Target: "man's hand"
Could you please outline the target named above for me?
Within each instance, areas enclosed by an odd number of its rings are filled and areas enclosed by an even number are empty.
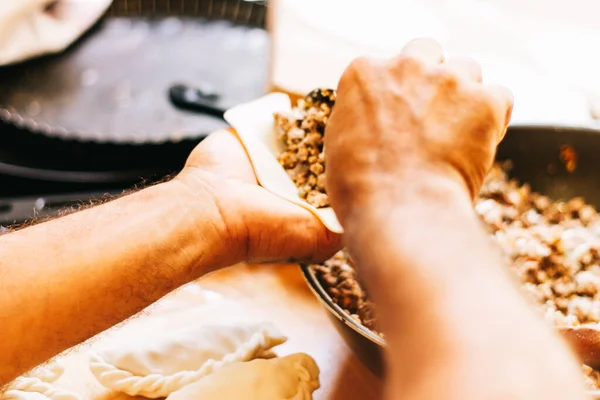
[[[243,147],[235,135],[227,131],[221,131],[213,134],[199,145],[190,156],[183,171],[176,179],[193,191],[208,191],[220,212],[224,228],[222,232],[224,242],[229,244],[229,251],[223,255],[226,259],[222,265],[228,265],[242,261],[257,262],[294,260],[321,261],[334,254],[341,247],[340,236],[332,233],[313,215],[304,209],[286,201],[258,186],[252,167]]]
[[[257,185],[250,163],[240,142],[230,132],[217,132],[200,144],[190,156],[186,166],[176,178],[107,203],[8,234],[0,236],[0,325],[3,329],[0,345],[0,386],[45,360],[128,318],[176,288],[217,269],[241,262],[325,259],[340,247],[340,238],[332,234],[310,213],[271,194]]]
[[[328,195],[345,231],[345,244],[352,255],[365,288],[376,305],[380,326],[386,337],[387,399],[583,399],[582,379],[574,358],[565,345],[527,305],[502,262],[499,251],[488,238],[473,210],[472,201],[493,161],[497,143],[503,138],[511,112],[512,98],[505,88],[481,84],[481,70],[475,62],[464,58],[443,61],[441,48],[431,40],[417,40],[408,44],[400,56],[387,62],[377,62],[360,59],[351,64],[340,81],[336,102],[325,133]]]
[[[349,66],[340,80],[336,103],[326,130],[325,143],[327,150],[327,188],[336,212],[343,221],[354,204],[395,202],[396,197],[395,188],[411,180],[427,179],[433,176],[454,181],[464,186],[473,198],[478,192],[484,177],[492,164],[497,143],[504,137],[512,109],[512,96],[508,90],[500,86],[487,86],[482,84],[482,73],[478,64],[469,58],[455,58],[444,61],[442,50],[436,41],[420,39],[409,43],[398,57],[384,62],[358,59]]]

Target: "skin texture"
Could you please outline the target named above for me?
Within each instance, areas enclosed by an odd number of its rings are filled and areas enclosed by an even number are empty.
[[[409,43],[401,56],[383,63],[360,59],[351,64],[340,81],[337,101],[326,132],[328,193],[346,233],[345,241],[358,264],[361,276],[377,306],[389,346],[386,396],[391,399],[583,399],[583,391],[577,366],[566,346],[530,309],[520,295],[472,211],[472,203],[509,121],[513,101],[506,89],[482,85],[479,65],[468,59],[443,60],[441,49],[434,41],[420,40]],[[217,132],[195,149],[180,175],[173,180],[93,208],[0,237],[0,325],[3,331],[0,343],[0,383],[5,383],[37,364],[131,316],[180,285],[217,269],[243,261],[323,260],[340,248],[340,237],[329,233],[311,214],[258,188],[244,149],[230,132]]]
[[[6,384],[20,374],[55,355],[128,318],[176,288],[214,270],[245,261],[253,262],[314,259],[325,259],[340,248],[340,238],[326,230],[312,214],[273,195],[258,187],[245,151],[234,135],[228,132],[217,132],[203,142],[190,156],[186,166],[177,178],[96,207],[5,235],[0,237],[0,325],[3,329],[0,344],[0,385]]]
[[[583,399],[582,378],[572,355],[565,344],[530,309],[507,273],[496,247],[492,245],[472,210],[472,201],[493,161],[496,145],[505,133],[512,107],[512,97],[505,88],[481,84],[482,74],[478,65],[470,59],[460,58],[444,61],[442,50],[436,42],[423,39],[410,42],[399,57],[383,62],[360,59],[352,63],[341,78],[336,103],[325,133],[328,193],[333,206],[345,230],[348,248],[358,266],[360,276],[378,308],[379,319],[389,345],[386,397],[392,399]]]

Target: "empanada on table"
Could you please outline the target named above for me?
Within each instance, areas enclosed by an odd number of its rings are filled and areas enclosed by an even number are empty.
[[[4,391],[0,390],[0,400],[80,400],[80,396],[75,393],[70,392],[54,386],[53,383],[61,377],[64,371],[64,367],[57,361],[54,361],[35,368],[25,375],[18,378],[4,387]]]
[[[122,343],[117,346],[90,355],[90,370],[96,378],[104,387],[125,393],[131,396],[142,396],[150,398],[165,397],[174,392],[213,373],[227,364],[246,361],[256,358],[267,358],[275,356],[272,349],[287,339],[273,324],[264,322],[244,325],[207,325],[190,323],[189,326],[135,339],[128,343]]]
[[[50,398],[40,393],[35,392],[13,391],[9,390],[1,396],[2,400],[49,400]]]
[[[270,359],[258,359],[251,361],[231,364],[208,376],[195,383],[189,385],[170,395],[166,400],[307,400],[312,399],[312,393],[320,387],[318,366],[310,356],[302,353],[298,353],[283,357]]]

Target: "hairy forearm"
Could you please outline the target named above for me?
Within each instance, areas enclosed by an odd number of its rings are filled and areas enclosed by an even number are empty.
[[[499,251],[486,236],[473,211],[463,188],[428,176],[406,185],[390,201],[365,207],[373,211],[357,213],[349,218],[347,225],[348,245],[359,266],[361,277],[378,308],[380,321],[389,346],[388,363],[388,398],[397,398],[401,392],[404,398],[422,399],[439,398],[511,398],[516,399],[547,398],[576,398],[581,387],[573,359],[564,345],[541,321],[526,304],[501,261]],[[368,238],[370,246],[361,246]]]
[[[39,225],[34,226],[0,237],[0,325],[3,329],[0,344],[0,384],[5,383],[41,362],[133,315],[179,286],[219,266],[217,256],[221,228],[218,211],[208,195],[193,193],[175,180],[157,185],[108,203]]]

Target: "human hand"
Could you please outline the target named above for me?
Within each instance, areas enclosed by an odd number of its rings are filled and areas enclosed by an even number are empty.
[[[442,49],[434,40],[419,39],[408,43],[399,56],[383,63],[362,58],[355,60],[345,71],[339,83],[336,103],[326,129],[325,137],[327,172],[327,190],[335,210],[342,223],[354,207],[373,202],[377,204],[396,202],[400,190],[411,182],[433,181],[462,185],[461,190],[473,198],[479,191],[483,180],[493,162],[496,146],[505,134],[512,110],[512,94],[502,86],[483,85],[481,67],[473,60],[466,58],[455,58],[444,61]]]
[[[258,186],[251,164],[243,147],[235,135],[227,131],[219,131],[209,136],[191,153],[183,170],[175,179],[194,191],[205,191],[209,193],[220,214],[220,221],[215,224],[224,226],[221,230],[222,241],[227,243],[228,254],[224,254],[220,261],[225,265],[231,265],[241,261],[254,262],[295,261],[322,261],[335,253],[341,246],[339,236],[331,232],[310,212],[279,197]]]

